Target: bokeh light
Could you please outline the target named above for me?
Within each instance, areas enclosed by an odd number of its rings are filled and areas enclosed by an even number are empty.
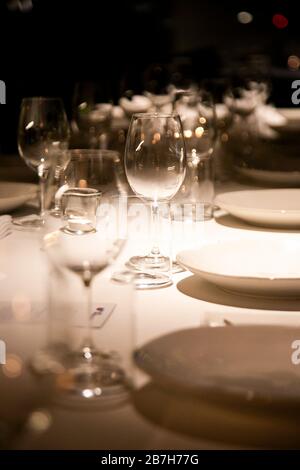
[[[193,134],[192,130],[186,129],[188,130],[184,130],[184,137],[187,138],[191,138]]]
[[[195,130],[195,134],[197,138],[201,138],[204,132],[204,128],[201,126],[197,127]]]
[[[238,13],[237,16],[238,21],[242,24],[248,24],[252,22],[253,20],[253,16],[250,12],[244,11],[242,11]]]
[[[293,70],[298,70],[300,66],[300,58],[296,55],[290,55],[288,58],[287,64],[290,69]]]
[[[11,378],[16,378],[20,376],[22,372],[23,364],[23,363],[22,359],[18,356],[13,354],[9,354],[6,359],[6,363],[2,366],[3,373],[6,377]]]
[[[272,22],[275,27],[279,29],[283,29],[287,27],[288,25],[288,18],[281,14],[278,13],[273,15]]]
[[[52,418],[50,414],[47,410],[34,410],[30,415],[27,422],[27,428],[31,431],[39,433],[45,432],[51,425],[52,421]]]

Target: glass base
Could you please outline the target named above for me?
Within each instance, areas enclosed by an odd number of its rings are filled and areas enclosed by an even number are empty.
[[[71,352],[64,346],[56,345],[58,346],[39,351],[33,358],[30,365],[33,372],[40,376],[50,376],[54,377],[54,400],[61,403],[65,402],[68,406],[77,405],[82,405],[86,403],[97,402],[116,404],[128,398],[131,386],[130,382],[125,372],[120,366],[116,358],[113,354],[105,354],[93,349],[83,347],[83,351],[75,352]],[[87,360],[87,355],[91,356]]]
[[[127,263],[128,266],[140,270],[150,270],[152,269],[169,270],[170,266],[170,260],[169,258],[162,255],[156,256],[149,255],[145,256],[137,256],[131,257]]]
[[[165,267],[160,268],[162,269],[157,269],[157,271],[160,272],[166,272],[166,273],[170,272],[173,274],[175,274],[180,273],[185,271],[185,269],[180,266],[177,262],[178,261],[172,261],[172,269],[170,269],[169,260]],[[130,260],[126,263],[125,262],[125,267],[128,268],[129,271],[140,272],[145,272],[141,269],[137,268],[131,265]],[[152,271],[151,269],[151,274],[155,273],[155,269],[156,269],[155,267]]]
[[[158,288],[167,287],[173,284],[171,278],[166,274],[158,272],[149,272],[126,270],[121,271],[113,273],[111,279],[119,283],[132,283],[135,288],[139,290],[146,289],[153,289]]]
[[[170,270],[170,259],[166,257],[163,257],[165,261],[158,266],[156,265],[147,266],[147,269],[154,269],[152,270],[158,269],[158,271],[164,271],[169,272],[171,271],[173,275],[174,274],[180,273],[185,271],[185,269],[178,264],[177,261],[172,261],[172,267]],[[146,257],[134,257],[129,260],[129,261],[125,263],[125,265],[129,270],[130,271],[134,270],[135,271],[143,271],[143,268],[139,266],[144,266],[143,262]],[[132,261],[137,259],[141,261],[140,265],[137,263],[133,264]]]
[[[45,222],[45,219],[37,215],[28,215],[30,216],[21,217],[12,219],[12,223],[17,226],[21,228],[28,229],[38,229],[44,226]]]
[[[76,397],[88,400],[98,400],[104,397],[123,393],[124,389],[128,388],[128,383],[125,371],[111,358],[96,351],[89,352],[87,353],[70,353],[65,363],[65,372],[57,376],[56,384],[58,391],[69,394]],[[84,354],[91,354],[92,358],[88,359],[84,358]]]
[[[172,273],[175,274],[180,273],[186,271],[183,267],[178,264],[177,261],[172,261]]]
[[[75,367],[60,377],[60,381],[63,385],[63,390],[73,394],[79,395],[87,399],[100,397],[106,394],[116,393],[119,389],[124,387],[125,375],[121,369],[115,365],[111,365],[111,366],[103,364],[94,365],[83,365]],[[68,379],[65,382],[62,378]]]
[[[62,212],[60,208],[54,208],[50,210],[49,213],[52,217],[59,218],[63,217],[62,216]]]
[[[75,230],[71,230],[66,226],[59,229],[65,234],[72,235],[82,235],[94,233],[96,232],[96,229],[92,227],[90,227],[86,230],[79,230],[81,229]]]

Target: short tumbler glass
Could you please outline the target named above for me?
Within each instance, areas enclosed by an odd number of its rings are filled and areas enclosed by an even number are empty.
[[[62,197],[62,209],[63,219],[67,223],[61,230],[66,233],[80,235],[87,233],[96,232],[96,220],[97,210],[100,202],[101,192],[92,188],[70,188],[69,190],[65,191]]]

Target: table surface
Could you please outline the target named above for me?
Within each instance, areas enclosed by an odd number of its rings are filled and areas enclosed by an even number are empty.
[[[45,305],[47,294],[47,265],[40,249],[39,235],[32,232],[16,231],[0,241],[0,338],[6,342],[8,355],[21,361],[21,373],[11,377],[4,376],[0,366],[0,419],[14,426],[27,418],[27,427],[21,426],[12,444],[17,449],[175,449],[200,449],[276,447],[293,442],[290,437],[295,435],[296,428],[274,416],[250,413],[240,408],[230,408],[206,400],[173,395],[169,391],[160,389],[149,380],[138,387],[132,398],[120,406],[107,409],[74,409],[47,402],[47,385],[41,385],[28,369],[27,362],[35,350],[43,346],[45,339],[45,327],[42,322],[33,322],[16,307],[29,304],[33,310]],[[204,325],[223,325],[225,319],[235,324],[277,324],[300,325],[300,300],[280,300],[248,298],[223,292],[188,273],[174,274],[172,286],[161,289],[135,292],[136,332],[136,346],[171,331]],[[220,212],[215,219],[202,223],[200,243],[217,240],[249,238],[257,240],[286,237],[287,233],[250,226]],[[118,264],[132,253],[133,247],[129,242]],[[40,429],[28,426],[28,414],[31,420],[38,419]],[[300,234],[293,232],[287,236],[297,238]],[[8,310],[18,314],[9,317]]]

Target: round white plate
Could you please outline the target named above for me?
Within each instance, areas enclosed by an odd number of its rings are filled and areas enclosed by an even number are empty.
[[[259,326],[204,327],[182,330],[163,336],[145,345],[135,353],[135,359],[139,367],[149,374],[155,381],[171,388],[194,393],[210,398],[229,398],[233,403],[242,402],[250,404],[295,406],[300,407],[300,366],[292,363],[292,354],[296,351],[292,347],[292,343],[300,337],[300,329],[276,326]]]
[[[21,206],[28,201],[32,199],[36,196],[37,192],[37,187],[35,184],[14,182],[0,182],[0,213],[7,212],[11,211]]]
[[[186,269],[225,290],[253,296],[281,297],[286,298],[293,297],[300,298],[300,241],[293,240],[288,237],[284,240],[254,240],[250,239],[218,242],[204,245],[196,250],[188,250],[180,252],[177,256],[177,262]]]
[[[234,169],[237,174],[250,180],[257,183],[264,184],[272,184],[282,186],[300,186],[300,171],[275,171],[256,169],[250,168],[246,168],[235,166]]]
[[[253,190],[229,192],[218,195],[215,200],[215,204],[228,212],[232,215],[253,224],[261,226],[295,228],[300,227],[300,189],[263,189],[261,190]]]

